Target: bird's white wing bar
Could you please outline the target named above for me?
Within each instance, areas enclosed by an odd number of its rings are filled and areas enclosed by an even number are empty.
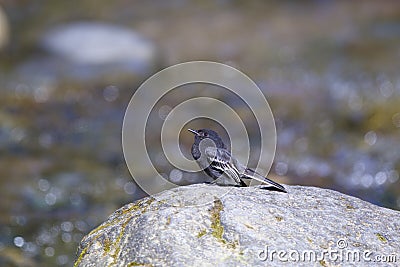
[[[227,176],[232,178],[237,184],[242,184],[242,182],[240,178],[240,174],[238,170],[234,164],[233,165],[232,158],[230,152],[225,149],[219,148],[210,147],[205,149],[205,151],[209,164],[215,168],[227,174]]]

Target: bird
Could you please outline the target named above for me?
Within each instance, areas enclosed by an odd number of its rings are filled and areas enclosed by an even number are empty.
[[[275,190],[287,193],[286,189],[282,185],[263,176],[242,164],[232,156],[230,152],[220,136],[215,131],[208,129],[200,129],[198,130],[188,129],[188,131],[194,134],[194,142],[191,148],[191,153],[193,157],[204,172],[213,179],[213,183],[220,185],[231,185],[241,187],[247,187],[247,185],[242,179],[254,179],[266,183]]]

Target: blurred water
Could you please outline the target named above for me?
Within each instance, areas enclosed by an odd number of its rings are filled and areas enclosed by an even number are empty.
[[[189,60],[204,59],[225,62],[242,70],[258,83],[269,101],[276,120],[278,136],[278,146],[271,176],[284,183],[311,185],[332,188],[389,208],[400,209],[400,155],[398,151],[400,124],[400,32],[400,5],[395,2],[336,2],[326,1],[304,2],[283,1],[266,3],[262,1],[242,2],[220,0],[216,6],[210,2],[176,1],[171,4],[162,1],[134,4],[124,1],[102,1],[57,2],[52,1],[9,2],[3,6],[13,28],[11,42],[0,54],[0,191],[0,266],[40,266],[71,265],[75,258],[76,248],[81,238],[121,205],[144,196],[127,171],[121,151],[121,130],[124,111],[133,92],[145,78],[159,70],[158,62],[165,66]],[[40,45],[49,30],[57,26],[89,20],[122,25],[150,41],[152,49],[158,49],[150,63],[137,63],[139,67],[112,74],[97,66],[76,67],[45,51]],[[199,176],[174,169],[166,160],[159,145],[160,126],[168,113],[177,103],[194,96],[210,96],[224,101],[237,110],[250,130],[255,157],[259,143],[254,118],[238,98],[222,89],[195,86],[166,97],[157,104],[148,124],[150,151],[154,164],[166,178],[184,184],[199,181]],[[190,148],[193,136],[182,134],[182,150]],[[203,122],[205,126],[214,124]]]

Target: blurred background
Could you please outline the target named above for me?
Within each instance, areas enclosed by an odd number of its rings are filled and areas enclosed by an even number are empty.
[[[257,83],[268,100],[276,120],[278,142],[275,160],[270,173],[271,178],[283,183],[331,188],[388,208],[400,210],[400,1],[321,1],[161,1],[98,0],[64,1],[39,0],[23,1],[2,0],[0,6],[0,266],[70,266],[75,259],[76,249],[82,237],[124,204],[146,196],[134,182],[127,169],[121,147],[121,131],[124,112],[132,95],[144,80],[165,67],[190,60],[207,60],[225,63],[241,70]],[[159,146],[160,130],[165,116],[175,105],[188,98],[201,95],[218,98],[233,107],[245,121],[254,147],[259,143],[257,125],[247,107],[235,96],[223,89],[200,85],[194,85],[159,100],[148,123],[148,140],[152,145],[148,147],[155,166],[169,179],[184,184],[196,182],[200,175],[182,172],[167,163]],[[193,138],[189,133],[181,133],[182,151],[187,154]],[[214,127],[212,122],[193,121],[193,125]]]

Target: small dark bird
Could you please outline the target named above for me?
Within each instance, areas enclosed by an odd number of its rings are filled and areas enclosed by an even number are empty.
[[[269,179],[264,177],[253,170],[241,164],[239,161],[232,157],[226,146],[220,136],[215,131],[208,129],[201,129],[197,130],[187,129],[194,134],[194,142],[191,149],[191,153],[193,157],[208,176],[214,179],[213,183],[221,185],[231,185],[243,187],[248,185],[241,179],[254,179],[272,185],[273,188],[279,191],[287,192],[283,186]],[[203,144],[202,141],[206,141]]]

